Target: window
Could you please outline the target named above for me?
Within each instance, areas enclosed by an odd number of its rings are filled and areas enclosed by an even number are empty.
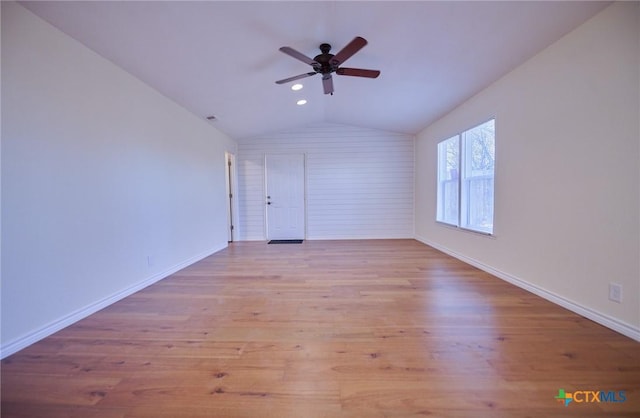
[[[437,199],[438,203],[437,220],[446,223],[454,225],[458,225],[459,217],[459,153],[460,149],[459,140],[459,136],[455,136],[444,141],[438,144],[438,194]]]
[[[439,143],[438,150],[437,221],[475,231],[492,234],[493,230],[495,148],[495,119],[489,121]]]

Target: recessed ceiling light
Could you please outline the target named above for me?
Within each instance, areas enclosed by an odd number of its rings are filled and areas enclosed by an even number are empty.
[[[295,84],[291,86],[291,88],[293,91],[297,91],[302,89],[303,87],[303,85],[298,83],[299,84]]]
[[[303,99],[297,101],[297,105],[301,105],[299,106],[306,104],[307,102],[307,100]]]

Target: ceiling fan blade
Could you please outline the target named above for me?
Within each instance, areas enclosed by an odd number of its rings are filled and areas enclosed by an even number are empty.
[[[314,66],[319,65],[317,62],[307,56],[296,50],[290,47],[286,46],[279,48],[280,51],[286,54],[307,64]]]
[[[332,63],[338,65],[344,62],[367,44],[367,42],[364,38],[360,37],[356,37],[332,58]]]
[[[317,74],[316,72],[311,72],[303,74],[302,74],[284,79],[276,81],[276,84],[283,84],[292,81],[308,77]]]
[[[333,94],[334,90],[332,78],[331,74],[325,74],[327,75],[323,75],[323,84],[324,94]]]
[[[380,70],[374,70],[354,68],[339,68],[336,70],[336,74],[350,76],[364,77],[371,78],[377,78],[380,74]]]

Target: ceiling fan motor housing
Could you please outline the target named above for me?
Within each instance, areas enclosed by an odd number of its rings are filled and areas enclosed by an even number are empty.
[[[338,67],[338,62],[332,62],[334,55],[329,53],[331,49],[331,45],[327,43],[322,43],[319,47],[321,54],[316,56],[314,59],[320,66],[314,66],[315,72],[322,74],[328,74],[332,73],[336,71]]]

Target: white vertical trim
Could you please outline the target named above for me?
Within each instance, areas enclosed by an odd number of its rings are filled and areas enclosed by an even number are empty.
[[[225,180],[226,194],[225,198],[227,203],[227,225],[228,241],[236,241],[238,236],[238,220],[239,216],[238,203],[238,192],[236,160],[236,156],[229,152],[225,152]],[[231,162],[231,169],[229,169],[229,162]],[[233,230],[229,227],[233,224]],[[229,198],[229,194],[231,194],[232,198]]]

